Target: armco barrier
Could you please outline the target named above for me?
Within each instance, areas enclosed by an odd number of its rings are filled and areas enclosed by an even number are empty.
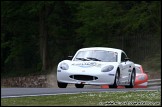
[[[150,79],[152,80],[148,80],[148,87],[157,86],[161,86],[161,79]]]

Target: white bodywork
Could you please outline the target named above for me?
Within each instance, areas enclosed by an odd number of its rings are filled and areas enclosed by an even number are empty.
[[[57,81],[62,83],[75,84],[82,84],[101,85],[106,84],[111,85],[114,83],[117,70],[118,69],[120,73],[119,81],[119,85],[129,85],[130,83],[132,70],[135,69],[134,63],[128,60],[126,61],[121,61],[121,55],[123,52],[126,56],[125,52],[119,49],[110,48],[102,47],[92,47],[90,48],[83,48],[77,51],[72,60],[64,60],[59,63],[57,69]],[[79,52],[81,52],[82,51],[89,51],[100,52],[104,51],[113,52],[111,53],[118,58],[116,59],[118,60],[109,62],[107,61],[103,61],[87,60],[89,61],[76,60],[76,58]],[[103,71],[104,67],[109,67],[107,68],[111,70],[110,71],[104,72]],[[73,76],[76,75],[78,76]]]

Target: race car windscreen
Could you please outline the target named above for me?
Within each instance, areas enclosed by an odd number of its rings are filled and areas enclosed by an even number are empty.
[[[142,73],[140,69],[140,67],[136,67],[136,73]]]
[[[87,50],[89,51],[85,50],[87,51],[79,51],[75,58],[74,57],[74,61],[81,61],[79,60],[84,61],[95,61],[110,62],[117,62],[117,59],[118,53],[110,51],[98,50]]]

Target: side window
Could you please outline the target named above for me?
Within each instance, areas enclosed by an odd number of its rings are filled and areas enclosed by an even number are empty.
[[[124,62],[126,57],[126,56],[122,51],[121,58],[121,62]]]

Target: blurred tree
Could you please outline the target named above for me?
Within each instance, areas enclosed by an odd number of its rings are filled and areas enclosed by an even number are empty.
[[[147,62],[149,57],[160,57],[155,59],[159,63],[161,56],[161,6],[160,1],[123,1],[125,2],[117,1],[50,1],[1,1],[1,60],[1,65],[2,71],[24,71],[30,69],[29,71],[48,71],[52,69],[60,61],[64,59],[69,55],[73,55],[79,49],[83,47],[87,47],[98,46],[118,48],[122,49],[127,52],[128,56],[137,63]]]

